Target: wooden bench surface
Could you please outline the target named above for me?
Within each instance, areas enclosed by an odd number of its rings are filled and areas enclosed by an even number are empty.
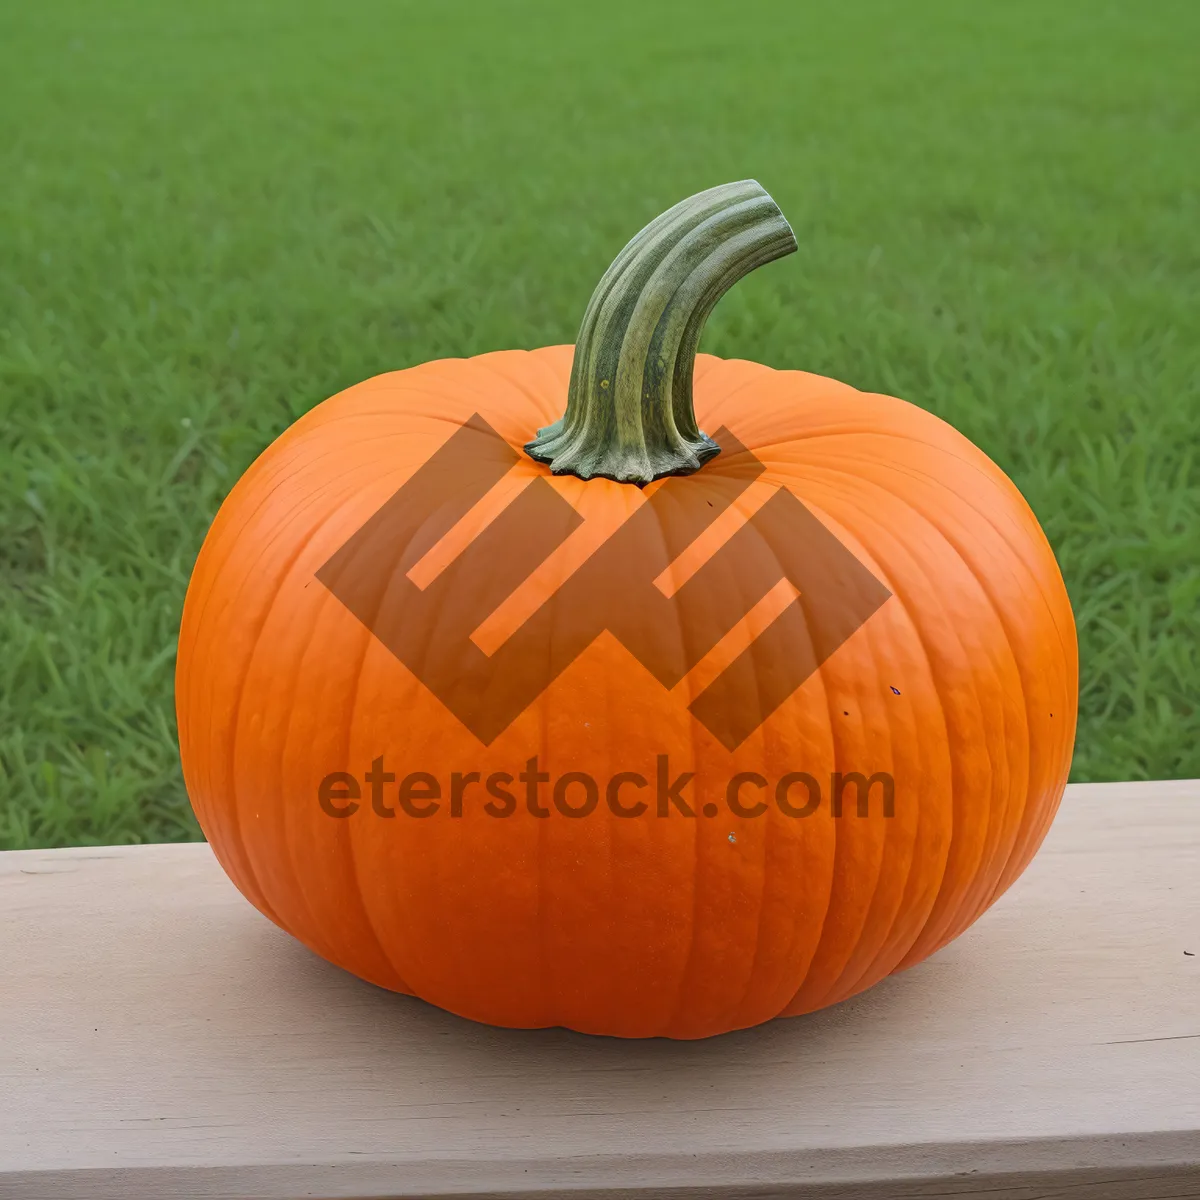
[[[231,886],[204,844],[0,853],[0,1198],[54,1198],[494,1196],[899,1197],[986,1193],[990,1200],[1200,1196],[1200,782],[1072,786],[1049,838],[1025,876],[975,927],[929,961],[836,1008],[699,1043],[623,1042],[557,1031],[515,1032],[482,1027],[363,983],[318,959],[262,918]]]

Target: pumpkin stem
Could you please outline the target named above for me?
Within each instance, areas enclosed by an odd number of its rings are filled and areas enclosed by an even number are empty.
[[[717,186],[686,199],[656,218],[628,243],[603,276],[585,311],[575,350],[565,414],[556,422],[540,430],[524,449],[535,460],[549,464],[554,474],[570,473],[586,480],[595,476],[643,485],[663,476],[693,474],[720,449],[696,424],[692,393],[694,361],[704,323],[721,296],[749,271],[798,249],[794,234],[775,202],[755,180]]]

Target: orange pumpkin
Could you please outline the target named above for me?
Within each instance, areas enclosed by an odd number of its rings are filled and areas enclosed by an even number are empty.
[[[1000,469],[947,423],[908,403],[809,374],[695,354],[703,321],[721,294],[748,270],[796,248],[791,228],[755,182],[705,191],[662,215],[628,245],[598,286],[574,346],[429,363],[362,382],[311,410],[259,456],[218,511],[195,566],[184,609],[176,673],[182,769],[197,817],[225,871],[258,909],[317,953],[372,982],[483,1022],[626,1036],[701,1037],[827,1006],[923,959],[967,928],[1018,876],[1042,841],[1064,790],[1076,728],[1077,654],[1072,612],[1053,554],[1030,508]]]

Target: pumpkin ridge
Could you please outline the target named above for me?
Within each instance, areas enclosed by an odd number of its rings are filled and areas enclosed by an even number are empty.
[[[1006,650],[1021,684],[1019,658],[1008,636],[1008,631],[993,597],[987,590],[968,560],[964,558],[958,546],[943,527],[909,497],[893,491],[880,481],[860,475],[853,477],[882,491],[892,501],[903,505],[908,512],[923,521],[942,541],[958,560],[967,574],[975,583],[1005,641]],[[973,884],[977,882],[980,874],[991,874],[994,867],[996,877],[1001,876],[1008,854],[1004,854],[997,865],[997,850],[1000,843],[989,851],[989,831],[995,816],[994,805],[988,804],[984,827],[980,834],[979,857],[969,874]],[[913,619],[909,604],[900,591],[892,590],[908,615],[913,633],[925,656],[931,679],[937,679],[919,624]],[[1009,782],[1004,808],[1006,814],[1015,792],[1023,797],[1022,808],[1028,807],[1029,781],[1023,791]],[[927,931],[934,914],[943,898],[945,876],[936,895],[925,926],[913,943],[917,944]],[[971,896],[970,886],[958,903],[951,906],[953,912],[960,913]],[[1025,717],[1026,742],[1032,744],[1032,737],[1028,729],[1027,706],[1022,693],[1021,707]],[[939,691],[935,690],[948,736],[951,726],[947,720]],[[940,481],[928,476],[920,475],[920,481],[938,487],[942,486]],[[973,694],[978,697],[978,689],[974,674],[970,680]],[[916,558],[904,544],[900,543],[906,554],[916,562]],[[980,717],[985,723],[987,719],[984,707],[980,705]],[[954,838],[953,828],[958,825],[954,822],[950,839],[950,850],[952,853]],[[958,496],[958,503],[964,503],[963,498]],[[862,542],[862,538],[856,534],[856,540]],[[896,537],[889,528],[889,536]],[[998,690],[1003,688],[998,680]]]
[[[851,534],[857,544],[867,550],[870,560],[870,569],[887,587],[905,615],[911,635],[915,637],[924,657],[926,670],[941,720],[941,733],[947,736],[950,728],[941,695],[936,686],[937,675],[920,632],[919,624],[913,619],[911,608],[898,584],[879,561],[877,555],[869,549],[874,540],[866,538],[846,521],[813,504],[812,511],[832,529],[840,529]],[[888,970],[876,974],[880,959],[890,957],[896,923],[905,908],[904,901],[912,875],[914,863],[920,858],[921,835],[922,825],[929,820],[924,806],[918,805],[916,823],[913,829],[904,885],[900,892],[895,911],[876,951],[846,991],[844,978],[840,978],[827,994],[845,998],[861,990],[861,980],[875,974],[874,982],[890,973],[903,958],[904,953],[898,954]],[[934,888],[924,920],[936,904],[936,895],[944,879],[954,832],[954,808],[952,799],[948,807],[949,825],[945,835],[946,853],[941,856],[938,888]],[[859,497],[851,493],[849,502],[862,519],[873,520],[871,509],[865,508]],[[907,551],[889,526],[876,519],[875,525]],[[876,880],[876,890],[882,876],[889,838],[885,836],[879,875]],[[894,740],[889,726],[889,758],[895,762]],[[921,739],[917,738],[918,758],[923,761],[927,759]],[[909,942],[909,948],[919,938],[924,922],[923,920]],[[869,638],[871,631],[865,627],[858,632]]]
[[[278,579],[264,607],[261,621],[251,644],[237,689],[238,700],[230,725],[229,751],[230,807],[237,829],[242,830],[236,761],[240,731],[242,699],[251,676],[265,629],[300,560],[323,528],[333,520],[333,514],[320,515],[319,492],[306,497],[318,510],[318,523],[300,538],[279,574]],[[309,918],[309,930],[321,927],[309,904],[292,856],[286,831],[288,806],[279,789],[271,795],[279,829],[283,831],[284,854],[280,857],[287,865],[291,880],[291,891],[295,893]],[[286,721],[277,748],[278,769],[273,773],[277,782],[282,778],[282,762],[296,708],[288,705]],[[294,673],[297,677],[302,669],[304,655],[315,633],[316,621],[308,626],[308,643],[295,661]],[[324,938],[312,938],[322,958],[333,957]],[[242,843],[246,848],[246,858],[253,871],[248,841],[242,836]],[[272,542],[280,535],[280,526],[272,528]],[[266,896],[266,888],[259,882],[260,891]],[[271,917],[278,923],[289,929],[276,917]]]
[[[918,804],[916,819],[908,842],[903,881],[898,884],[894,899],[886,901],[891,911],[886,928],[879,930],[876,947],[865,959],[852,980],[848,976],[855,956],[852,952],[839,975],[823,999],[827,1003],[845,998],[873,984],[890,973],[903,956],[894,952],[897,922],[905,915],[915,866],[921,858],[921,827],[926,818],[923,807]],[[886,871],[886,866],[893,841],[892,824],[885,823],[878,868],[864,918],[864,929],[870,928],[872,911],[875,907]],[[915,738],[918,762],[923,763],[927,758],[920,738]],[[889,758],[895,762],[894,740],[889,729]],[[944,707],[938,696],[939,708],[943,710],[942,724],[945,729]],[[926,664],[931,680],[935,678],[931,665]],[[919,928],[909,944],[919,935]],[[942,877],[946,864],[942,861]],[[881,962],[889,965],[880,969]]]
[[[791,995],[775,1015],[777,1017],[785,1014],[798,1015],[790,1012],[812,977],[813,966],[819,959],[822,947],[829,933],[829,920],[837,884],[839,855],[845,852],[838,822],[834,820],[832,824],[832,851],[828,885],[817,935],[812,944],[812,950],[798,983]],[[820,680],[832,754],[831,765],[837,770],[838,758],[838,743],[832,707],[829,702],[829,689],[822,671],[825,663],[814,673]],[[809,1011],[807,1005],[801,1012]]]
[[[320,429],[348,419],[361,419],[377,415],[411,420],[414,415],[423,420],[446,424],[456,429],[464,422],[445,412],[448,389],[452,389],[466,416],[476,412],[483,413],[506,415],[504,405],[497,405],[495,395],[472,377],[480,371],[479,360],[488,356],[480,355],[473,358],[437,360],[442,363],[470,365],[472,369],[439,375],[424,370],[425,364],[394,373],[398,376],[413,376],[412,381],[395,387],[373,389],[366,394],[373,397],[386,395],[393,398],[391,403],[379,410],[355,407],[347,411],[345,405],[360,398],[353,395],[355,388],[348,389],[311,410],[313,415],[333,400],[342,400],[343,404],[327,414],[321,413]],[[423,396],[436,403],[427,412],[413,413],[404,407],[403,400],[411,396]],[[516,394],[528,399],[528,395],[513,385],[511,380],[493,371],[488,373],[508,383]],[[520,450],[520,444],[513,441],[514,448]]]
[[[836,886],[838,857],[840,852],[844,853],[844,839],[840,834],[840,824],[835,820],[832,827],[833,841],[828,889],[822,911],[822,917],[819,934],[812,943],[812,951],[795,987],[780,1011],[786,1008],[803,988],[820,953],[822,943],[828,929],[828,919]],[[824,671],[826,663],[822,663],[812,674],[819,681],[832,753],[832,765],[837,769],[838,759],[838,740],[829,688]],[[814,642],[807,613],[804,613],[804,626],[810,642]],[[764,540],[778,563],[778,557],[770,543]],[[760,935],[761,931],[761,910],[760,906]],[[796,936],[794,931],[792,937],[794,942]],[[860,629],[856,633],[860,634],[864,631]],[[795,695],[795,690],[788,699]]]
[[[1010,874],[1014,863],[1018,864],[1016,874],[1020,873],[1043,841],[1060,804],[1067,779],[1069,760],[1057,770],[1058,781],[1048,786],[1059,794],[1052,802],[1030,805],[1033,789],[1034,750],[1035,740],[1029,721],[1031,710],[1027,674],[1020,657],[1015,655],[1029,747],[1027,771],[1029,778],[1022,814],[1008,859],[1002,866],[990,898],[980,910],[980,914],[1000,897],[1017,876]],[[1062,644],[1056,614],[1046,605],[1046,614],[1060,641],[1058,647],[1062,661],[1064,680],[1068,693],[1074,694],[1077,686],[1071,682],[1068,648]],[[1001,608],[999,619],[1004,636],[1012,646],[1013,640],[1010,620]],[[996,605],[988,583],[981,581],[990,603]],[[1035,587],[1037,600],[1044,603],[1045,597],[1041,587]],[[1029,573],[1033,574],[1028,565],[1021,563]],[[1075,732],[1071,729],[1071,741]],[[1069,699],[1066,708],[1071,708]]]
[[[953,769],[948,781],[951,790],[946,837],[946,852],[941,857],[938,886],[933,889],[924,918],[918,925],[904,950],[896,955],[893,944],[896,924],[905,907],[903,902],[912,876],[914,863],[919,857],[921,824],[926,818],[924,807],[917,805],[917,821],[912,833],[913,852],[909,855],[904,886],[888,927],[876,951],[852,981],[841,978],[823,999],[827,1004],[831,995],[836,1001],[853,995],[894,971],[920,937],[937,903],[938,896],[944,884],[957,824],[953,796]],[[948,742],[951,728],[937,683],[938,675],[921,632],[920,624],[914,617],[904,589],[894,582],[872,554],[872,572],[878,572],[906,617],[908,635],[920,648],[933,697],[941,720],[940,733]],[[919,562],[889,526],[884,531],[913,562],[914,569],[920,572]],[[839,525],[853,533],[860,545],[866,542],[846,522],[838,521]],[[925,760],[921,738],[915,740],[920,759]],[[878,972],[880,960],[893,959],[885,971]],[[882,854],[886,855],[888,838],[886,836]],[[868,517],[866,510],[859,508],[860,516]],[[871,981],[864,985],[863,978]]]
[[[805,1001],[804,1012],[831,1002],[826,997],[836,996],[854,952],[870,922],[871,911],[882,879],[889,833],[886,827],[870,899],[863,909],[862,923],[846,952],[845,960],[821,992]],[[833,753],[833,770],[841,770],[844,752],[840,745],[839,727],[834,714],[827,675],[836,653],[813,673],[820,679],[824,709]],[[803,979],[780,1012],[785,1012],[794,1005],[811,978],[813,963],[818,963],[830,932],[826,918]],[[840,821],[835,819],[833,823],[834,841],[833,866],[830,877],[830,891],[825,910],[827,916],[832,907],[837,883],[839,857],[846,853]],[[802,502],[816,518],[832,532],[841,524],[828,513],[805,498]],[[896,588],[872,556],[869,569],[895,598]],[[870,637],[869,622],[855,632],[854,637]],[[893,756],[889,731],[889,762]],[[856,537],[857,542],[865,549],[868,543]]]
[[[232,821],[232,830],[220,829],[218,820],[213,822],[213,835],[203,829],[219,858],[234,848],[250,884],[257,897],[259,909],[281,928],[288,928],[266,896],[266,892],[252,863],[248,845],[244,837],[237,796],[236,754],[238,725],[251,663],[258,641],[280,589],[278,584],[264,605],[262,616],[250,641],[251,648],[233,687],[225,758],[229,795],[222,807],[225,816]],[[289,564],[299,557],[304,548],[303,544],[293,551]],[[213,741],[210,708],[210,724],[207,741]]]
[[[898,499],[912,513],[918,516],[935,530],[978,586],[1001,635],[1016,674],[1017,685],[1021,690],[1020,706],[1022,712],[1026,744],[1032,747],[1034,739],[1028,724],[1028,706],[1021,669],[1020,657],[1012,643],[1002,610],[982,579],[963,555],[956,541],[945,528],[930,516],[923,508],[917,507],[910,497],[893,494],[893,498]],[[977,884],[980,875],[1002,878],[1017,844],[1024,817],[1017,820],[1007,852],[999,853],[1003,846],[1003,839],[999,839],[988,854],[989,831],[995,814],[995,804],[988,804],[980,845],[980,858],[970,873],[973,885]],[[953,910],[959,916],[949,924],[961,926],[947,938],[939,934],[938,946],[943,945],[972,923],[991,904],[987,901],[980,907],[977,902],[970,904],[971,917],[963,923],[961,916],[964,906],[971,898],[970,886],[958,904],[953,906]],[[1009,769],[1010,782],[1001,817],[1001,826],[1014,797],[1018,798],[1023,814],[1029,810],[1033,781],[1029,778],[1027,765],[1024,788],[1014,786]],[[925,927],[913,944],[917,945],[926,934],[944,888],[944,879]],[[914,626],[917,636],[928,657],[918,626]],[[986,519],[987,514],[973,507],[977,516]],[[922,482],[938,483],[928,477],[922,477]],[[960,503],[964,502],[962,497],[957,497]],[[987,886],[985,894],[992,889]],[[975,682],[972,676],[973,691]]]
[[[562,1005],[551,967],[551,956],[549,952],[547,924],[544,914],[549,906],[547,902],[548,890],[547,877],[548,838],[545,822],[538,819],[536,824],[537,906],[535,920],[538,942],[539,992],[542,998],[543,1010],[539,1018],[550,1028],[564,1025],[561,1015]],[[547,708],[535,705],[538,724],[537,746],[543,759],[548,756],[550,745]]]
[[[869,426],[864,428],[849,428],[834,430],[797,431],[786,434],[771,442],[759,442],[747,433],[744,443],[746,448],[757,455],[768,455],[784,447],[836,438],[841,439],[855,439],[865,437],[894,439],[908,445],[943,454],[951,460],[975,469],[985,479],[994,480],[994,475],[979,464],[977,456],[984,454],[976,447],[968,447],[975,453],[959,454],[943,443],[916,438],[904,432]],[[877,462],[878,455],[862,454],[861,459],[865,462]],[[888,462],[889,467],[900,467],[899,459]],[[999,470],[991,460],[987,460],[995,472]]]
[[[359,492],[359,484],[339,474],[334,481],[305,494],[301,507],[293,510],[293,516],[315,508],[315,521],[281,569],[278,583],[266,604],[238,685],[238,702],[230,725],[229,770],[232,793],[229,806],[236,828],[240,831],[240,802],[237,796],[237,778],[234,767],[240,730],[240,698],[248,683],[264,630],[298,562],[314,541],[342,519],[346,502]],[[293,879],[293,888],[311,919],[309,928],[321,928],[310,907],[289,851],[287,858]],[[272,481],[254,515],[259,515],[277,490],[295,479],[299,472],[288,472],[280,479]],[[310,933],[306,941],[317,954],[332,961],[336,958],[323,936],[315,937]],[[289,707],[287,721],[279,747],[280,761],[284,754],[295,709]],[[287,803],[280,794],[275,799],[281,827],[286,828]],[[309,640],[297,660],[296,671],[300,672],[317,625],[315,618],[309,630]],[[304,467],[324,457],[337,458],[343,456],[344,447],[338,447],[306,461]],[[278,540],[286,526],[275,523],[271,528],[268,545]],[[280,920],[271,904],[267,915],[284,929],[291,928]],[[319,608],[326,609],[332,596],[321,597]],[[397,978],[403,978],[383,951],[383,960],[392,966]],[[266,891],[259,882],[259,890],[265,899]],[[364,656],[370,638],[364,638]],[[238,840],[245,846],[244,839],[237,833]],[[249,864],[248,845],[245,852]]]
[[[1008,636],[1008,630],[992,595],[988,591],[977,573],[963,556],[957,544],[929,514],[914,505],[910,498],[892,491],[880,481],[840,471],[822,462],[821,467],[836,475],[842,475],[869,483],[872,487],[881,491],[891,500],[901,503],[913,514],[928,524],[929,528],[936,533],[961,564],[963,569],[980,589],[981,594],[994,618],[998,629],[1004,637],[1007,653],[1020,680],[1020,659]],[[934,669],[920,626],[911,616],[911,607],[903,589],[888,582],[889,588],[897,598],[906,612],[914,636],[924,655],[930,679],[936,681],[938,674]],[[981,857],[979,865],[991,865],[997,875],[1001,874],[1009,855],[1002,855],[998,864],[995,845],[991,854],[986,856],[987,862]],[[980,842],[981,854],[986,854],[989,842],[989,830],[992,823],[994,805],[989,805],[985,823]],[[1008,811],[1013,796],[1022,796],[1027,807],[1030,788],[1021,789],[1010,784],[1004,812]],[[863,502],[857,494],[850,492],[850,502],[863,519],[873,520],[870,510],[862,507]],[[866,547],[872,540],[854,531],[854,527],[838,519],[834,522],[854,532],[855,541]],[[915,565],[919,564],[919,558],[905,542],[897,541],[897,545]],[[805,502],[817,514],[821,514],[825,521],[834,519],[820,507],[806,498]],[[940,691],[934,688],[937,701],[942,710],[943,725],[948,732],[951,726],[946,719]],[[887,574],[873,558],[870,570],[886,579]],[[941,482],[930,477],[921,477],[925,481],[941,487]],[[882,526],[890,537],[896,540],[896,533],[888,526]],[[1022,711],[1027,714],[1028,705],[1022,696]],[[928,915],[931,919],[937,904],[937,897]],[[972,691],[978,697],[978,690],[972,677]],[[979,705],[981,719],[986,719],[983,706]],[[947,844],[952,844],[954,836],[952,827]],[[924,935],[920,931],[914,940],[914,944]],[[938,894],[944,889],[944,879]],[[1032,736],[1028,735],[1027,740],[1032,743]],[[969,893],[963,893],[966,900]],[[962,907],[955,905],[955,911]],[[985,910],[980,909],[976,916]]]
[[[970,508],[976,518],[987,523],[1013,556],[1014,560],[1032,581],[1036,581],[1039,575],[1038,564],[1029,560],[1022,552],[1022,545],[1016,544],[1011,536],[1012,526],[999,524],[994,520],[992,511],[981,508],[970,499],[958,496],[956,502]],[[1055,631],[1064,666],[1068,665],[1070,658],[1070,646],[1064,638],[1056,611],[1047,602],[1044,591],[1039,585],[1032,589]],[[1011,645],[1011,637],[1008,625],[1001,617],[1001,608],[995,604],[995,598],[981,576],[971,567],[968,559],[963,555],[961,547],[955,539],[949,539],[959,557],[984,588],[987,593],[989,603]],[[1035,515],[1019,492],[1005,477],[989,479],[993,486],[1001,488],[1011,499],[1020,501],[1020,506],[1028,517],[1029,522],[1040,534]],[[931,520],[946,538],[950,537],[941,526],[922,509],[917,509],[926,520]],[[1055,804],[1046,815],[1044,828],[1041,837],[1043,838],[1056,809]],[[1025,682],[1022,676],[1021,683],[1028,731],[1028,702],[1025,696]],[[922,474],[920,478],[940,486],[940,481]],[[1046,552],[1053,554],[1042,533],[1041,538]],[[1014,650],[1014,663],[1020,661]],[[1034,842],[1034,851],[1040,842],[1040,838]],[[1033,739],[1031,733],[1028,739],[1032,747]],[[1001,475],[1000,469],[995,467],[996,474]],[[1001,487],[1008,482],[1008,488]],[[1018,834],[1018,843],[1022,838]],[[915,473],[907,472],[915,477]],[[1021,825],[1026,825],[1023,819]]]
[[[496,375],[521,393],[533,407],[540,409],[544,407],[548,396],[538,393],[504,370],[494,361],[500,354],[513,352],[497,352],[499,353],[479,355],[476,360],[481,367]],[[535,365],[547,380],[547,392],[553,392],[559,389],[560,383],[554,376],[553,368],[545,355],[536,351],[519,351],[528,357],[530,363]],[[545,349],[556,349],[549,347]]]
[[[699,903],[700,897],[699,874],[699,851],[700,829],[698,824],[694,827],[689,854],[691,869],[691,910],[687,953],[680,967],[675,1002],[668,1019],[663,1026],[663,1033],[667,1035],[670,1029],[680,1028],[684,1023],[683,1013],[691,994],[690,982],[697,949],[697,931],[699,927]],[[697,738],[698,732],[693,724],[687,726],[691,752],[690,765],[694,767],[700,760]],[[657,529],[662,530],[661,521],[656,521]]]
[[[491,418],[488,422],[494,425],[497,413],[507,415],[506,407],[483,381],[472,376],[486,375],[502,384],[535,409],[543,409],[547,402],[546,397],[537,394],[510,373],[501,369],[495,360],[506,355],[522,354],[541,370],[548,370],[548,365],[533,352],[525,350],[511,350],[486,353],[457,361],[472,369],[454,376],[454,382],[480,400],[476,411]],[[430,391],[431,397],[438,399],[445,398],[443,393]],[[515,440],[512,444],[519,452],[524,444]],[[444,417],[457,427],[459,423]]]
[[[278,925],[284,927],[266,898],[265,893],[250,863],[244,843],[240,835],[240,820],[234,808],[234,820],[233,847],[241,861],[252,888],[261,902],[260,910]],[[276,487],[280,486],[277,481],[245,518],[240,528],[239,533],[253,525],[269,501]],[[199,613],[189,622],[197,639],[205,619],[209,617],[209,601],[214,593],[210,590],[201,595],[203,604]],[[213,807],[202,803],[197,810],[196,815],[203,831],[208,832],[205,828],[206,821],[216,824],[216,812]],[[241,695],[245,685],[245,675],[238,682],[235,689],[234,722],[240,709]],[[229,553],[210,568],[215,576],[219,575],[221,568],[229,563]],[[212,789],[211,777],[200,789],[202,795]],[[211,709],[210,711],[210,725],[205,737],[207,741],[212,742]],[[264,607],[263,623],[267,619],[273,600]],[[229,777],[233,779],[232,749],[228,763]],[[208,541],[202,549],[201,556],[208,549],[210,557],[213,552]],[[236,537],[229,533],[226,538],[230,545],[236,543]],[[255,633],[250,640],[252,645],[256,643],[259,635]],[[214,523],[214,529],[222,516],[219,511]],[[298,557],[303,550],[301,546],[292,557]],[[214,613],[212,619],[218,619]]]
[[[361,875],[354,829],[348,829],[344,845],[349,871],[357,886],[353,893],[361,920],[361,927],[375,944],[382,962],[391,969],[395,981],[401,985],[401,990],[412,993],[404,973],[381,936],[367,900],[367,894],[361,886]],[[352,673],[354,682],[347,714],[346,732],[344,742],[347,760],[353,740],[353,728],[361,694],[364,671],[374,636],[365,624],[355,631],[361,647],[356,668]],[[335,613],[341,605],[332,589],[327,587],[318,603],[318,608],[310,625],[310,639],[299,656],[302,665],[319,623],[322,611]],[[281,754],[290,739],[292,708],[281,744]],[[386,590],[380,602],[380,609],[386,601]]]

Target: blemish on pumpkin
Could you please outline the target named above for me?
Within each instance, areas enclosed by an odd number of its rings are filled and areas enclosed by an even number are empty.
[[[606,379],[600,381],[600,387],[603,389],[607,389],[609,385],[609,381]]]
[[[736,843],[736,835],[732,832],[728,835],[728,839],[730,843]]]
[[[892,693],[896,695],[900,695],[901,693],[899,689],[893,686],[889,686]]]

